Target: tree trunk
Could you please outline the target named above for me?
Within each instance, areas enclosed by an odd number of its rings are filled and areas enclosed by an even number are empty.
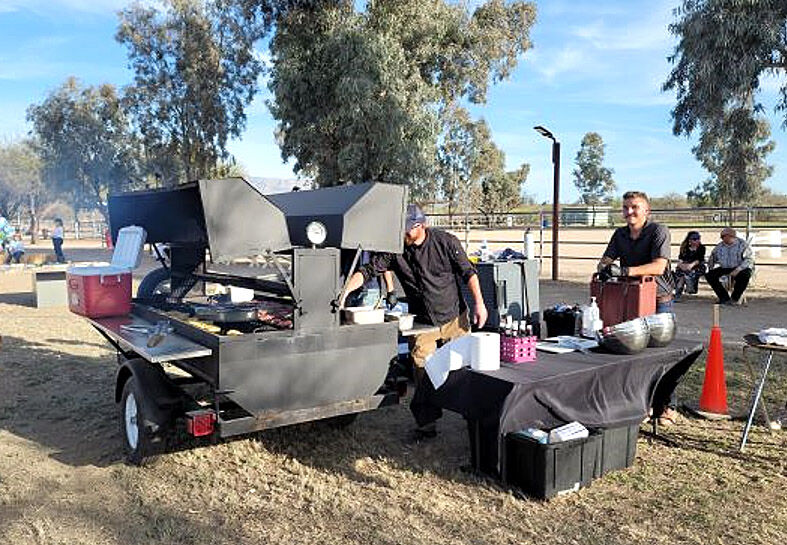
[[[37,243],[38,223],[38,219],[36,203],[35,197],[31,192],[30,197],[29,215],[30,219],[30,239],[31,245],[35,245]]]

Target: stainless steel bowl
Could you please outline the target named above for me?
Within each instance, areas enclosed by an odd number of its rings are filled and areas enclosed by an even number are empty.
[[[647,346],[650,338],[648,326],[646,322],[643,318],[637,318],[613,326],[605,327],[597,334],[597,340],[601,346],[611,352],[619,354],[635,354],[644,350]]]
[[[670,313],[661,313],[647,316],[645,318],[650,334],[650,340],[647,346],[656,347],[661,347],[669,345],[675,337],[676,333],[676,323],[674,314]]]

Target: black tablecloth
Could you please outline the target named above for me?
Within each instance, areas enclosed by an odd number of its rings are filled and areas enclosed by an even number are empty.
[[[702,352],[702,344],[695,341],[675,340],[669,347],[649,348],[637,355],[614,355],[595,349],[590,353],[551,354],[539,351],[537,361],[517,364],[503,363],[497,371],[473,371],[467,368],[451,372],[445,383],[437,390],[427,386],[424,397],[429,404],[460,413],[469,420],[480,422],[487,428],[494,426],[499,437],[529,427],[547,429],[575,420],[590,428],[604,428],[628,425],[640,422],[646,416],[649,406],[660,407],[664,405],[680,379]]]

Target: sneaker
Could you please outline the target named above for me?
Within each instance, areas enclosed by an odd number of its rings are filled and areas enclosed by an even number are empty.
[[[726,304],[730,306],[741,306],[741,302],[738,300],[734,299],[730,299]]]

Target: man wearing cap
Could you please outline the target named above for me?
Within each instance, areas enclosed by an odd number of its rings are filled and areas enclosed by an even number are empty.
[[[712,251],[709,260],[709,269],[705,276],[708,283],[717,295],[719,304],[740,305],[740,299],[748,285],[753,272],[753,262],[751,248],[743,239],[737,237],[736,231],[730,227],[724,227],[720,233],[721,242]],[[733,281],[733,289],[731,295],[721,284],[721,277],[730,275]]]
[[[598,270],[602,279],[614,276],[655,276],[657,287],[656,313],[671,312],[674,289],[674,283],[670,266],[670,233],[667,226],[649,221],[650,211],[650,202],[646,193],[638,191],[628,191],[623,196],[622,214],[627,225],[616,229],[598,265]],[[620,260],[621,267],[612,266],[616,259]]]
[[[348,283],[347,293],[359,288],[370,277],[392,271],[396,274],[407,297],[409,310],[419,322],[437,326],[436,330],[410,337],[410,347],[415,366],[416,394],[410,406],[419,427],[416,432],[417,438],[427,438],[436,436],[435,422],[442,414],[440,409],[429,404],[419,392],[424,389],[426,358],[436,350],[437,344],[458,338],[470,332],[469,313],[459,286],[460,279],[466,283],[474,300],[474,322],[480,329],[486,321],[487,313],[476,272],[457,238],[448,232],[426,227],[426,217],[417,205],[411,204],[407,209],[403,254],[382,253],[374,255],[368,264],[360,267],[351,277]]]

